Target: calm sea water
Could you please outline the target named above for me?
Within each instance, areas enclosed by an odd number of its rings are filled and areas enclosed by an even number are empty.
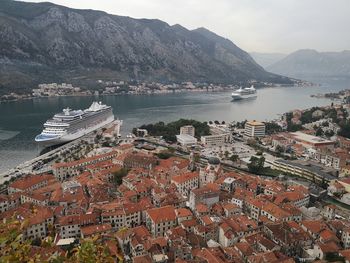
[[[228,121],[249,119],[264,120],[277,118],[279,114],[294,109],[300,109],[318,105],[329,105],[331,101],[324,99],[311,98],[310,94],[314,94],[340,90],[346,88],[350,88],[350,82],[335,81],[318,87],[268,88],[259,90],[257,99],[235,102],[231,102],[230,92],[212,93],[189,93],[158,95],[122,96],[78,97],[45,98],[14,102],[0,103],[0,173],[38,155],[38,149],[33,139],[42,129],[42,124],[49,118],[66,107],[77,109],[87,108],[95,100],[99,100],[113,107],[115,116],[125,121],[122,130],[124,134],[130,132],[132,128],[142,124],[163,121],[167,122],[181,118],[191,118],[203,121],[208,120],[223,120]]]

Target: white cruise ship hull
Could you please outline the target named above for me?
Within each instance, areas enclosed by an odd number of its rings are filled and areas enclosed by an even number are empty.
[[[233,100],[237,100],[250,99],[255,98],[257,97],[257,93],[250,94],[246,94],[242,95],[243,94],[238,94],[232,93],[232,98]]]
[[[79,130],[74,133],[68,133],[61,136],[53,136],[51,137],[40,134],[36,136],[35,141],[39,143],[42,147],[47,147],[64,144],[71,141],[75,140],[100,128],[101,128],[114,121],[114,116],[110,116],[110,117],[103,121],[93,126],[82,129]]]

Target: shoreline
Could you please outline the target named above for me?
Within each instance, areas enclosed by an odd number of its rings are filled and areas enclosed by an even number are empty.
[[[0,100],[0,103],[16,102],[39,99],[48,98],[72,97],[107,96],[140,96],[147,95],[151,96],[156,95],[164,95],[180,93],[212,93],[221,92],[234,91],[234,89],[230,87],[224,88],[212,89],[213,88],[206,89],[178,89],[180,90],[173,89],[168,91],[162,92],[155,92],[149,93],[145,92],[135,93],[132,92],[128,93],[122,93],[100,94],[85,94],[69,95],[47,96],[33,96],[29,97],[19,98],[8,100]],[[311,85],[292,85],[290,84],[286,85],[280,84],[282,85],[275,85],[269,86],[257,87],[257,89],[278,88],[294,88],[292,87],[301,88],[308,88],[318,86],[321,84],[313,84]],[[6,96],[11,96],[9,95],[3,95]]]
[[[11,171],[16,170],[18,166],[19,167],[26,163],[29,163],[38,158],[40,158],[41,155],[40,155],[33,158],[20,163],[14,167],[0,173],[0,181],[3,180],[5,175],[11,173]],[[267,121],[276,121],[276,117],[271,116],[271,118],[264,120]],[[140,95],[167,95],[170,93],[165,93],[163,94],[137,94]],[[98,96],[110,96],[110,94],[102,94]],[[79,97],[86,97],[93,96],[95,95],[86,95],[82,96]],[[67,144],[73,143],[77,142],[75,141],[82,139],[80,138],[78,139],[73,141]],[[76,96],[58,96],[61,97],[78,97]],[[282,115],[286,113],[287,112],[281,112],[283,113],[279,113],[278,115]],[[310,109],[310,107],[308,108],[303,109],[301,110],[306,110]],[[289,112],[290,112],[296,109],[291,109]],[[214,91],[217,92],[225,92],[223,91]],[[125,95],[132,95],[130,94],[122,94]],[[119,95],[115,95],[113,96],[117,96]],[[183,93],[185,92],[180,92]],[[48,98],[50,97],[45,97]],[[56,96],[55,98],[57,98]],[[129,132],[131,132],[130,130]]]
[[[153,95],[165,95],[174,94],[172,93],[156,93],[151,94],[105,94],[101,94],[97,96],[116,96],[129,95],[127,96],[136,95],[147,95],[157,97]],[[62,97],[66,98],[70,97],[74,98],[75,97],[92,97],[95,95],[81,95],[79,96],[65,96],[45,97],[38,98],[36,99],[49,98],[47,99],[52,98],[57,99],[57,97]],[[280,111],[277,115],[272,115],[268,118],[263,119],[267,121],[270,120],[277,120],[275,119],[286,111]],[[193,93],[193,94],[197,93],[199,94],[204,92],[204,91],[178,91],[179,94],[186,93],[190,94]],[[209,91],[205,93],[216,93],[227,92],[227,89],[226,91],[220,90],[216,90],[212,91]],[[12,169],[18,165],[26,161],[22,161],[15,166],[11,166],[11,168],[1,171],[4,173]],[[285,86],[280,86],[276,87],[265,87],[260,89],[273,88],[288,88]],[[306,88],[308,87],[296,86],[291,86],[297,89],[294,90],[298,90],[298,88]],[[310,108],[310,106],[309,106],[300,109],[305,109]],[[124,130],[124,132],[130,132],[130,130]],[[297,108],[291,108],[290,111],[291,111]],[[35,98],[27,98],[32,100]],[[15,101],[11,101],[12,103]],[[231,121],[233,120],[232,118]]]

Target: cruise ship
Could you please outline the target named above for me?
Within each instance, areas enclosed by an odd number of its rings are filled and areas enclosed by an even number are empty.
[[[106,125],[114,121],[114,115],[111,107],[103,104],[100,102],[93,102],[89,108],[84,110],[72,110],[68,108],[62,110],[63,112],[55,114],[52,119],[47,120],[44,124],[43,132],[35,137],[35,141],[41,144],[42,146],[47,147],[55,145],[63,144],[67,142],[72,141]],[[121,124],[121,120],[117,122],[118,128]]]
[[[249,88],[240,88],[232,93],[232,99],[235,100],[239,100],[253,98],[257,97],[257,92],[253,85]]]

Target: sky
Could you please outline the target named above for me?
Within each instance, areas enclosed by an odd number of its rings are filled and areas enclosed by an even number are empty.
[[[311,48],[320,51],[335,51],[350,50],[350,0],[97,0],[47,0],[54,3],[74,8],[102,10],[112,14],[141,18],[156,18],[164,21],[171,25],[180,24],[189,29],[204,27],[230,40],[243,49],[249,52],[284,53],[289,53],[299,49]],[[32,2],[42,2],[35,0],[25,0]]]

